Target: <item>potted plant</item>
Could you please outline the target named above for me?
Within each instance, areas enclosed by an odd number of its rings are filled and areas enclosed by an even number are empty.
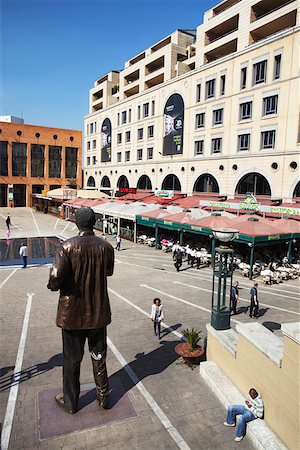
[[[176,353],[183,358],[184,361],[190,365],[197,364],[200,358],[204,353],[204,349],[198,344],[201,338],[200,335],[201,331],[193,328],[191,330],[187,329],[183,330],[182,333],[187,342],[182,342],[176,345],[175,350]]]

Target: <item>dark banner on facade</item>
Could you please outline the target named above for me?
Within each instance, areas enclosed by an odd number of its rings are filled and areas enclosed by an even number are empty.
[[[183,136],[184,114],[184,103],[182,97],[178,94],[172,94],[169,98],[165,106],[164,113],[164,134],[163,151],[163,155],[174,155],[183,153]]]
[[[110,119],[106,118],[103,122],[101,130],[101,162],[110,162],[111,160],[111,134],[112,130],[111,123]]]

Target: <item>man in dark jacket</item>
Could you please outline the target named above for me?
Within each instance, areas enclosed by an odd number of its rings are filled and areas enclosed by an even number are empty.
[[[107,276],[113,275],[114,263],[114,250],[108,242],[95,236],[93,229],[95,222],[95,214],[91,208],[79,208],[76,212],[76,224],[79,229],[79,235],[65,241],[62,246],[57,252],[52,266],[50,270],[50,277],[47,287],[52,291],[60,290],[60,294],[56,322],[57,326],[62,328],[63,352],[63,394],[57,394],[55,398],[57,404],[69,413],[76,413],[78,409],[78,402],[80,391],[80,367],[84,352],[84,346],[87,337],[92,361],[96,390],[97,399],[100,406],[107,409],[109,391],[106,364],[106,327],[111,321],[111,313],[107,289]]]

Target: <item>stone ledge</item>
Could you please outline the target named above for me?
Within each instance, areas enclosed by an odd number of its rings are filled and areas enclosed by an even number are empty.
[[[237,333],[241,335],[250,342],[273,362],[279,367],[281,367],[282,357],[283,359],[283,353],[284,343],[282,339],[275,335],[269,330],[265,327],[257,322],[252,323],[238,324],[236,326]]]
[[[238,337],[237,332],[232,329],[224,330],[218,331],[220,330],[215,330],[210,324],[206,324],[206,328],[209,334],[210,334],[221,343],[226,350],[233,355],[234,359],[236,356],[237,347],[238,341]]]
[[[222,404],[227,409],[230,404],[244,404],[245,398],[241,393],[219,367],[217,364],[211,361],[201,362],[200,367],[200,374],[206,383],[214,393]],[[275,433],[270,430],[264,420],[261,419],[257,419],[247,424],[247,430],[246,434],[249,439],[255,448],[259,450],[287,450],[287,448],[278,438]],[[224,413],[224,420],[226,420],[225,411]]]
[[[282,333],[289,338],[294,341],[298,344],[300,344],[300,322],[296,322],[294,323],[290,323],[282,324],[281,329]]]

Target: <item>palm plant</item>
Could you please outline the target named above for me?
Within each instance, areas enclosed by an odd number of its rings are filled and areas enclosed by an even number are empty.
[[[185,338],[186,338],[191,350],[194,350],[197,346],[201,338],[200,335],[201,331],[200,331],[193,328],[191,330],[187,329],[183,330],[182,333]]]

